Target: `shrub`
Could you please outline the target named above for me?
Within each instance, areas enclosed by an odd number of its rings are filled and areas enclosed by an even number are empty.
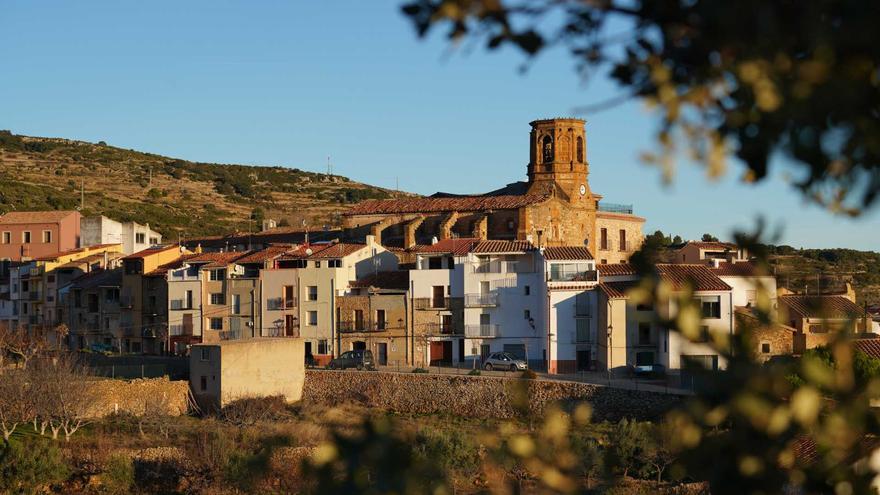
[[[453,472],[464,475],[471,475],[477,471],[480,463],[479,446],[471,441],[470,437],[460,430],[421,429],[416,436],[414,446],[414,454],[427,463],[435,463],[441,466],[448,472]]]
[[[473,369],[467,374],[470,376],[479,376],[481,375],[481,371],[478,369]]]
[[[537,378],[537,375],[533,370],[527,369],[521,373],[520,378],[523,379],[529,380],[533,380]]]
[[[419,367],[412,370],[412,373],[429,373],[429,371],[423,368]]]
[[[22,440],[13,440],[4,445],[0,444],[0,491],[7,493],[34,493],[49,485],[64,481],[69,475],[69,468],[64,462],[60,451],[54,443],[42,438],[29,437]]]
[[[238,399],[226,405],[220,412],[220,418],[224,421],[237,426],[250,426],[262,421],[272,421],[285,418],[288,414],[286,402],[282,396],[273,396],[271,397],[255,397]]]
[[[130,493],[135,481],[135,473],[133,461],[130,457],[122,454],[112,454],[108,460],[102,476],[102,492],[110,494],[126,494]]]

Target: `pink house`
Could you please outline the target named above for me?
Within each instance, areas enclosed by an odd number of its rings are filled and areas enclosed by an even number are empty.
[[[42,211],[40,212],[10,212],[0,217],[0,260],[10,260],[15,262],[37,258],[77,248],[79,247],[81,214],[76,211]]]

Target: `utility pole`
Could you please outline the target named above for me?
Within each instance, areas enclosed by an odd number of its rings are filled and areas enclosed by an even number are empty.
[[[332,175],[331,160],[330,156],[328,154],[327,159],[327,175],[330,176]]]
[[[152,188],[151,187],[152,181],[152,167],[149,167],[148,172],[148,189]]]
[[[84,179],[82,179],[81,182],[81,200],[80,211],[82,212],[84,208]]]

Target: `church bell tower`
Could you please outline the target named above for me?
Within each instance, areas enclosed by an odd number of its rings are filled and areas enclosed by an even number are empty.
[[[591,202],[591,193],[588,182],[588,164],[586,160],[585,120],[570,118],[554,118],[531,121],[530,140],[530,161],[528,165],[529,193],[534,194],[551,193],[560,195],[572,203]]]

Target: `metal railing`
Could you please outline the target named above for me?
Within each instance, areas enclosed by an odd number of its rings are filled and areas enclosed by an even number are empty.
[[[439,298],[430,297],[432,298],[415,298],[413,301],[413,308],[419,310],[425,310],[448,309],[450,306],[450,302],[451,298],[447,297]]]
[[[613,203],[599,202],[598,211],[608,212],[612,213],[633,214],[633,204],[621,204]]]
[[[498,293],[483,293],[481,294],[469,294],[465,295],[465,307],[482,307],[497,306],[499,303]]]
[[[548,281],[555,282],[594,282],[598,280],[597,270],[569,270],[561,269],[563,270],[551,271],[548,277]]]
[[[337,330],[342,333],[361,332],[381,332],[393,330],[401,330],[404,328],[399,325],[393,325],[389,322],[382,323],[365,321],[361,322],[355,321],[339,321],[337,324]]]
[[[275,298],[267,299],[267,309],[274,311],[290,309],[294,309],[297,305],[297,298],[286,299],[279,297]]]
[[[170,301],[170,310],[185,310],[192,309],[192,306],[187,304],[185,299],[174,299]]]
[[[421,330],[428,335],[460,335],[461,331],[455,327],[456,325],[431,322],[433,323],[425,323],[421,324]]]
[[[176,325],[170,325],[169,328],[170,336],[189,336],[193,335],[193,325],[174,324]]]
[[[503,273],[503,265],[501,261],[491,261],[487,262],[477,263],[473,265],[473,269],[474,273]]]
[[[634,250],[631,241],[626,240],[628,241],[620,242],[618,244],[618,251],[622,252],[626,252]]]
[[[465,326],[465,336],[472,338],[491,338],[500,336],[500,329],[498,324],[472,324]]]

